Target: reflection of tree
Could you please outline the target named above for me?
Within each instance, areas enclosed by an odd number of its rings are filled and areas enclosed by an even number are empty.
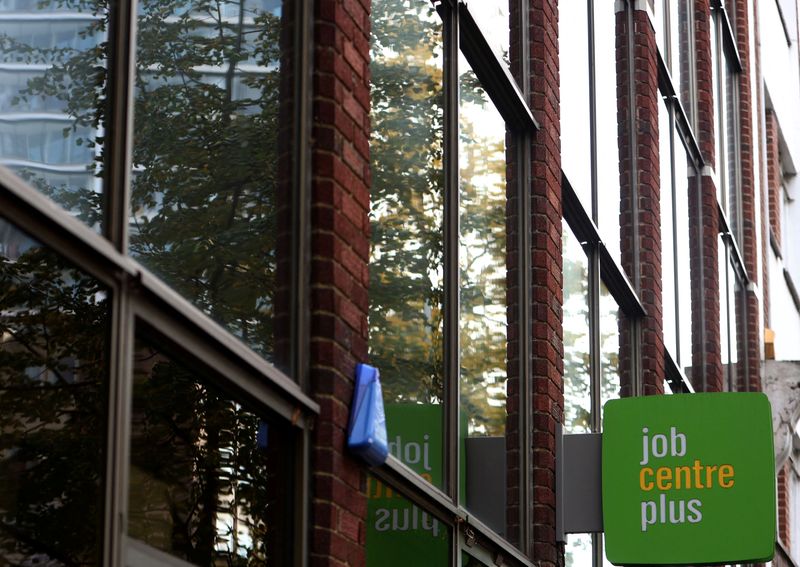
[[[272,0],[139,0],[130,250],[179,292],[267,357],[274,354],[273,326],[279,243],[277,238],[278,188],[286,172],[279,172],[277,141],[282,93],[281,72],[292,65],[281,59],[284,26]],[[96,285],[74,273],[65,279],[55,260],[34,262],[36,252],[29,252],[14,263],[3,264],[0,304],[6,327],[19,321],[31,322],[15,335],[4,334],[0,375],[11,387],[1,394],[2,407],[19,407],[18,413],[0,415],[0,511],[4,513],[0,546],[15,546],[26,559],[43,553],[66,565],[94,563],[102,510],[95,498],[104,469],[104,390],[100,386],[104,331]],[[233,565],[284,564],[287,536],[264,518],[291,517],[291,511],[276,507],[265,459],[254,447],[259,421],[235,404],[200,387],[176,366],[161,359],[152,362],[151,375],[138,377],[135,445],[131,491],[142,496],[140,504],[148,506],[159,498],[165,507],[130,525],[131,533],[173,551],[207,565],[213,553]],[[44,48],[0,38],[0,47],[15,50],[20,63],[48,62],[45,70],[30,80],[12,104],[23,107],[35,98],[58,99],[72,120],[75,144],[91,147],[89,171],[107,178],[104,130],[107,120],[108,0],[55,0],[41,3],[41,8],[57,7],[97,15],[81,33],[96,40],[91,48]],[[30,172],[23,174],[36,186],[92,226],[102,217],[102,198],[91,188],[54,186],[44,177]],[[80,382],[63,387],[59,373],[74,362]],[[24,358],[21,337],[27,332],[40,340]],[[48,402],[57,385],[63,392],[81,391],[81,397],[61,393],[59,408]],[[27,388],[29,368],[44,368],[35,388]],[[30,467],[23,481],[6,482],[21,476],[18,466]],[[6,521],[6,506],[19,516]],[[57,427],[40,426],[38,422],[56,423]],[[18,456],[8,462],[7,450]],[[38,283],[23,290],[28,280]]]
[[[477,121],[479,117],[493,119],[493,126],[503,121],[485,110],[491,105],[481,89],[472,71],[462,74],[460,223],[461,305],[461,408],[469,417],[470,434],[503,435],[506,417],[505,403],[507,318],[506,305],[505,145],[504,139],[478,133]]]
[[[105,340],[108,308],[104,293],[96,281],[72,268],[54,254],[35,245],[2,222],[3,243],[0,261],[0,335],[0,416],[0,565],[17,565],[29,560],[45,565],[97,565],[102,511],[102,480],[104,471],[106,386]]]
[[[245,10],[244,2],[222,2],[218,0],[144,0],[138,23],[137,82],[133,160],[136,173],[132,193],[135,227],[131,236],[131,251],[181,293],[262,353],[272,353],[273,292],[275,285],[277,151],[274,143],[278,125],[280,66],[275,63],[279,60],[280,18],[268,12]],[[238,4],[232,19],[224,16],[223,7]],[[253,72],[242,72],[239,67],[250,61]]]
[[[284,563],[288,523],[283,516],[291,513],[285,508],[291,475],[282,474],[278,460],[289,459],[290,448],[282,443],[282,433],[271,432],[266,423],[214,389],[198,382],[191,373],[147,347],[139,346],[137,353],[131,457],[130,535],[158,548],[166,550],[198,565],[211,565],[221,560],[230,565],[252,566]]]
[[[564,302],[563,318],[565,423],[568,432],[591,432],[591,394],[590,365],[589,292],[588,265],[582,251],[574,244],[572,234],[565,232],[564,239],[565,254],[563,260]],[[618,343],[617,306],[611,296],[600,294],[600,359],[601,369],[600,390],[601,400],[605,401],[619,396],[619,347]]]
[[[133,166],[131,251],[168,283],[259,352],[273,354],[273,295],[276,285],[276,196],[278,180],[278,154],[276,146],[280,100],[280,17],[266,10],[268,0],[142,0],[139,4],[137,43]],[[100,16],[80,33],[97,37],[96,46],[90,49],[40,48],[13,43],[25,62],[50,61],[48,69],[30,81],[15,103],[43,96],[59,98],[73,121],[72,129],[89,135],[76,137],[76,144],[90,146],[97,157],[93,167],[99,176],[104,175],[108,43],[104,39],[108,15],[107,0],[57,0],[56,4]],[[102,215],[101,197],[90,188],[76,187],[67,191],[48,184],[45,178],[29,172],[25,175],[39,188],[92,225],[98,222]]]
[[[404,10],[399,10],[394,0],[376,0],[372,7],[372,137],[370,144],[373,166],[372,203],[372,252],[370,264],[370,354],[372,362],[381,369],[386,399],[394,401],[439,402],[443,394],[443,273],[443,138],[442,37],[433,8],[426,2],[410,2]]]
[[[393,401],[441,402],[443,394],[443,208],[444,204],[442,47],[441,24],[428,1],[406,1],[404,10],[396,0],[376,0],[372,8],[373,43],[371,47],[372,99],[372,240],[369,325],[371,361],[381,370],[386,398]],[[461,302],[462,396],[463,408],[474,420],[472,427],[496,434],[504,425],[505,337],[505,156],[502,142],[483,135],[467,121],[462,126],[460,143],[471,156],[461,173]],[[476,108],[488,103],[471,71],[462,75],[460,87],[462,100]]]

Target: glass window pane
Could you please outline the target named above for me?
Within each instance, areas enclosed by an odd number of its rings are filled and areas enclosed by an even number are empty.
[[[662,0],[651,3],[654,5],[653,15],[654,13],[654,26],[657,48],[666,61],[666,44],[667,30],[666,28],[667,24],[665,16],[668,10],[668,4],[669,0]]]
[[[450,534],[449,527],[429,513],[421,509],[395,490],[369,474],[367,480],[366,559],[366,567],[403,567],[412,565],[449,566]]]
[[[719,269],[720,333],[721,359],[723,367],[723,390],[728,391],[734,391],[734,373],[731,368],[735,361],[735,355],[732,351],[735,347],[735,315],[730,309],[731,303],[728,294],[730,280],[734,277],[729,267],[727,246],[720,235],[718,242],[719,251],[718,260]]]
[[[594,1],[596,104],[597,162],[598,222],[599,233],[612,257],[620,262],[620,226],[619,149],[617,135],[616,50],[615,17],[614,6],[610,2]]]
[[[255,6],[243,18],[231,18],[215,10],[196,12],[158,2],[142,2],[138,18],[132,200],[130,251],[135,257],[203,311],[276,365],[289,372],[291,327],[292,233],[293,60],[291,51],[293,22],[292,2],[268,10]]]
[[[600,319],[601,381],[600,387],[601,407],[601,420],[602,418],[602,409],[606,402],[620,397],[621,384],[619,356],[620,352],[619,325],[620,311],[616,301],[602,281],[600,287]]]
[[[678,357],[677,365],[683,370],[687,377],[691,377],[692,349],[691,316],[692,307],[691,298],[689,204],[689,191],[690,183],[696,183],[697,176],[676,131],[674,137],[677,148],[674,155],[676,189],[675,190],[675,210],[677,261],[677,316],[679,332]]]
[[[588,23],[585,2],[571,9],[569,17],[559,18],[559,60],[561,127],[561,167],[586,210],[591,217],[591,183],[590,132],[587,126],[590,120],[588,46]]]
[[[677,339],[676,293],[675,284],[675,246],[674,223],[672,162],[673,152],[671,133],[671,124],[669,112],[662,99],[659,104],[659,148],[661,200],[660,204],[661,222],[661,239],[662,261],[661,277],[662,289],[662,312],[664,343],[674,360],[676,355]]]
[[[128,536],[197,565],[287,565],[292,564],[294,460],[295,436],[281,423],[249,410],[242,401],[231,396],[158,350],[139,340],[135,351],[129,482]]]
[[[387,426],[393,454],[435,485],[442,487],[443,359],[443,129],[444,107],[442,25],[431,3],[424,1],[376,0],[372,6],[371,78],[372,90],[370,155],[372,160],[369,337],[370,361],[380,369],[386,406]],[[420,460],[419,448],[428,450],[428,464]]]
[[[97,231],[101,231],[102,213],[102,169],[107,47],[105,4],[93,1],[79,2],[5,0],[0,3],[0,61],[3,65],[0,82],[0,164],[7,166],[42,192]],[[60,182],[54,184],[51,176],[55,176]]]
[[[593,564],[593,550],[591,534],[568,534],[565,549],[565,567],[591,567]]]
[[[508,391],[508,340],[506,204],[506,127],[503,119],[479,84],[473,72],[462,58],[460,81],[460,143],[459,147],[460,191],[459,219],[460,319],[461,414],[466,431],[465,447],[466,463],[466,505],[474,514],[500,534],[506,536],[506,471],[511,461],[509,453],[518,453],[517,413],[510,411],[507,397],[515,393]]]
[[[473,0],[466,2],[470,13],[478,24],[489,44],[498,56],[510,67],[509,50],[510,45],[509,18],[509,2],[493,0]]]
[[[5,220],[0,220],[0,311],[3,315],[0,326],[0,440],[0,562],[6,565],[99,565],[102,538],[108,372],[106,356],[109,316],[108,291],[92,278],[77,269]]]
[[[563,316],[564,364],[564,404],[565,423],[564,428],[566,433],[587,433],[591,431],[590,355],[589,309],[588,298],[588,260],[583,250],[567,224],[563,222],[563,285],[564,293]]]
[[[671,40],[672,44],[672,71],[673,84],[677,90],[689,123],[694,124],[694,110],[692,100],[691,70],[693,66],[691,62],[695,55],[694,40],[694,35],[691,23],[689,11],[690,3],[679,0],[671,0],[670,4],[672,28]]]

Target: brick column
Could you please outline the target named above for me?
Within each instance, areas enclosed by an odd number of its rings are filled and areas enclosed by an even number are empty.
[[[559,108],[558,5],[557,0],[531,0],[529,8],[529,43],[531,108],[540,126],[532,145],[531,223],[532,227],[532,346],[533,436],[533,557],[542,567],[563,564],[563,550],[559,550],[555,540],[555,425],[563,420],[562,239],[561,176]]]
[[[664,354],[662,326],[661,241],[658,111],[659,98],[655,33],[647,11],[636,9],[640,3],[626,2],[616,15],[617,88],[621,202],[620,211],[622,265],[638,293],[648,314],[640,320],[639,337],[641,346],[640,359],[642,383],[642,392],[646,394],[663,394]],[[630,327],[625,325],[621,330],[620,341],[623,391],[630,392],[629,359],[633,342]]]
[[[739,220],[741,241],[740,247],[747,274],[753,282],[758,282],[758,249],[756,217],[756,201],[758,194],[755,187],[754,164],[754,154],[757,150],[757,142],[754,134],[757,130],[758,113],[753,114],[753,102],[751,98],[749,18],[747,0],[735,0],[735,15],[736,39],[742,65],[742,71],[739,75],[740,177],[742,216]],[[739,378],[739,390],[761,391],[760,367],[761,363],[760,348],[760,309],[759,302],[755,289],[751,286],[745,292],[746,312],[737,317],[737,335],[740,357],[747,357],[747,375],[741,372]]]
[[[781,185],[781,170],[779,150],[779,129],[776,114],[770,109],[765,111],[765,141],[766,164],[761,168],[765,175],[762,192],[762,256],[763,260],[762,271],[762,290],[765,327],[769,327],[771,323],[769,284],[769,259],[772,252],[769,239],[773,238],[780,248],[781,242],[781,196],[779,192]]]
[[[312,226],[310,386],[321,412],[314,431],[312,469],[311,566],[363,566],[365,562],[365,520],[366,514],[365,469],[345,452],[345,442],[355,363],[367,358],[367,338],[369,234],[368,216],[370,175],[369,166],[369,0],[319,0],[315,2],[314,29],[312,188],[311,220]]]
[[[781,244],[781,189],[781,168],[779,144],[779,127],[774,110],[766,110],[766,143],[767,165],[767,187],[769,206],[769,222],[768,227],[779,248]]]
[[[791,547],[790,505],[791,507],[790,482],[792,471],[791,469],[792,465],[791,459],[788,459],[778,472],[777,481],[778,532],[778,540],[788,549],[792,548]]]
[[[692,382],[696,391],[721,391],[723,387],[723,376],[721,359],[718,248],[719,223],[715,182],[712,174],[715,162],[714,99],[712,69],[712,51],[710,31],[711,21],[709,0],[695,0],[695,44],[697,96],[697,139],[707,167],[701,172],[699,183],[691,184],[689,196],[691,246],[690,259],[692,318]]]

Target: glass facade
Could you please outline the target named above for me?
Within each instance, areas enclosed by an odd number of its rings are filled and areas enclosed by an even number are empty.
[[[309,83],[295,71],[298,54],[309,48],[298,36],[300,2],[207,0],[140,1],[135,14],[126,2],[1,0],[0,4],[0,155],[3,208],[0,223],[0,327],[0,563],[23,565],[131,565],[175,564],[290,565],[301,560],[302,470],[307,470],[309,421],[320,409],[300,388],[299,352],[308,350],[298,331],[296,314],[308,283],[298,275],[306,255],[296,240],[302,220],[297,206],[307,194],[296,159],[302,146],[295,134],[300,86],[307,92]],[[124,37],[138,46],[128,53]]]
[[[372,4],[371,81],[371,160],[372,164],[369,341],[370,357],[382,373],[391,454],[424,482],[432,483],[451,503],[477,518],[496,536],[524,550],[520,525],[528,472],[520,468],[521,454],[530,433],[522,429],[520,413],[530,401],[528,387],[519,377],[520,356],[513,341],[531,321],[520,302],[512,299],[522,259],[511,204],[520,201],[523,189],[515,173],[512,145],[521,142],[507,121],[516,110],[531,115],[519,94],[510,107],[498,103],[500,93],[519,92],[509,68],[509,11],[493,4],[461,5],[456,10],[419,1],[385,0]],[[370,548],[394,545],[388,533],[367,541],[367,559],[380,555]],[[534,132],[533,119],[520,133]],[[458,28],[462,50],[451,31]]]
[[[748,389],[748,292],[754,281],[741,260],[745,231],[739,80],[741,71],[728,2],[710,2],[711,100],[698,100],[696,10],[681,1],[560,3],[560,17],[544,24],[530,2],[391,0],[345,3],[269,0],[0,0],[0,468],[0,561],[16,565],[302,565],[322,561],[369,565],[536,565],[544,538],[569,567],[605,567],[603,533],[568,534],[564,543],[550,535],[559,436],[603,432],[603,404],[622,396],[693,390],[692,347],[700,343],[697,321],[719,306],[720,358],[725,390]],[[380,369],[390,456],[385,464],[368,468],[347,449],[353,367],[363,361]],[[690,295],[698,281],[696,230],[709,211],[696,211],[709,180],[717,190],[718,256],[701,264],[718,270],[718,296],[700,317]],[[655,31],[649,69],[629,85],[635,34]],[[630,32],[634,16],[655,27]],[[541,26],[550,30],[542,56]]]

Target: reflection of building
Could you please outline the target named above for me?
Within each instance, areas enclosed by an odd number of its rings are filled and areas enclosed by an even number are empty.
[[[603,563],[601,535],[570,535],[565,546],[555,538],[556,424],[573,433],[602,431],[602,402],[618,396],[764,388],[786,405],[785,439],[794,437],[792,388],[771,388],[795,380],[792,348],[800,330],[793,200],[800,127],[796,3],[790,0],[650,0],[572,4],[525,0],[502,3],[407,0],[190,0],[126,2],[0,0],[0,161],[12,171],[0,172],[1,251],[0,298],[3,332],[25,328],[34,354],[23,364],[0,349],[0,407],[13,403],[17,413],[0,412],[0,431],[15,430],[1,419],[32,413],[59,424],[60,439],[22,434],[0,437],[0,487],[0,556],[28,557],[47,564],[244,564],[407,565],[429,556],[450,564],[587,565]],[[344,448],[354,365],[368,360],[380,368],[394,453],[387,464],[369,471]],[[91,396],[70,396],[61,409],[91,398],[80,417],[7,394],[38,367],[49,371],[63,360],[92,361],[97,385]],[[795,562],[800,522],[795,520],[794,451],[787,440],[781,458],[781,560]],[[18,468],[37,463],[42,496],[9,487],[7,462]],[[81,485],[61,472],[80,471]]]
[[[39,10],[36,2],[7,2],[0,14],[0,35],[3,45],[0,71],[0,163],[21,173],[33,183],[49,187],[52,193],[71,192],[76,189],[99,190],[94,174],[95,151],[92,142],[96,135],[91,125],[74,121],[67,101],[48,91],[33,92],[29,90],[32,82],[41,81],[55,66],[66,61],[73,53],[90,51],[105,39],[105,33],[92,31],[99,18],[87,10],[71,9],[64,5]],[[92,72],[88,60],[83,71],[89,76]]]

